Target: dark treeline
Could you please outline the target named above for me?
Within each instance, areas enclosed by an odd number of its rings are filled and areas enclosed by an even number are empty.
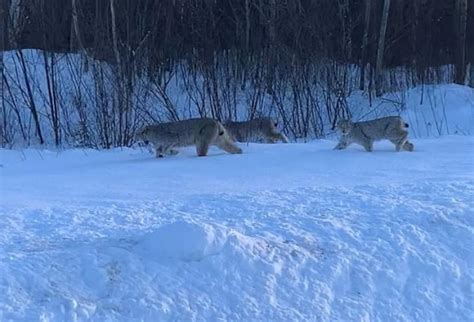
[[[357,64],[370,63],[375,67],[384,2],[388,2],[388,18],[385,38],[383,62],[384,67],[405,66],[414,67],[421,71],[428,67],[450,64],[460,65],[457,71],[459,83],[464,77],[467,61],[471,61],[474,54],[474,33],[465,30],[474,30],[473,6],[467,6],[467,0],[244,0],[99,0],[72,0],[68,1],[46,0],[2,0],[3,6],[10,15],[11,23],[7,24],[7,36],[5,42],[5,49],[34,48],[57,52],[74,52],[83,47],[95,58],[114,62],[114,19],[119,52],[127,51],[129,61],[137,50],[146,57],[146,62],[152,69],[183,59],[201,63],[212,62],[216,53],[232,53],[236,63],[244,67],[263,53],[269,66],[282,66],[299,61],[316,61],[329,58],[339,62]],[[111,3],[116,11],[112,18]]]
[[[196,116],[208,116],[223,120],[271,115],[281,121],[285,133],[294,138],[323,137],[340,117],[352,116],[346,100],[354,89],[361,89],[370,97],[389,91],[400,91],[423,83],[455,82],[474,86],[474,31],[474,6],[467,0],[0,0],[0,57],[2,97],[1,124],[2,145],[20,140],[27,143],[55,141],[56,146],[65,143],[82,146],[109,147],[133,144],[135,131],[144,124]],[[10,51],[10,65],[3,66],[4,51]],[[23,49],[39,49],[37,57]],[[177,97],[185,97],[184,101],[177,102]]]

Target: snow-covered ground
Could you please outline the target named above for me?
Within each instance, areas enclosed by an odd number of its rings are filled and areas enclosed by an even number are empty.
[[[296,320],[336,321],[473,321],[474,315],[474,136],[444,136],[436,139],[414,139],[416,152],[396,152],[389,142],[377,143],[372,154],[356,146],[343,151],[332,151],[335,141],[317,141],[306,144],[242,145],[244,155],[230,155],[214,148],[206,158],[197,158],[192,148],[185,149],[180,155],[157,160],[145,150],[119,149],[110,151],[68,150],[60,152],[0,150],[1,197],[0,206],[0,320],[50,321],[229,320],[289,321]]]
[[[365,121],[385,116],[400,115],[410,126],[410,133],[412,137],[423,138],[457,134],[464,135],[474,135],[474,89],[469,87],[453,84],[441,84],[437,85],[422,85],[403,91],[389,92],[378,98],[374,98],[371,105],[369,104],[367,94],[361,91],[355,91],[348,99],[353,121]]]

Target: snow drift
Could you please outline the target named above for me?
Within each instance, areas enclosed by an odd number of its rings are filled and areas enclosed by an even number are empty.
[[[469,321],[473,315],[474,253],[472,247],[474,235],[474,162],[473,158],[474,140],[472,136],[447,136],[436,139],[413,139],[416,151],[396,153],[389,142],[377,143],[372,154],[357,146],[341,151],[333,151],[334,141],[272,145],[242,144],[244,155],[230,155],[213,148],[207,158],[197,158],[193,148],[184,149],[180,155],[158,160],[146,151],[125,149],[107,151],[69,150],[60,152],[32,150],[1,150],[0,251],[0,320],[82,321],[189,320],[332,320]]]

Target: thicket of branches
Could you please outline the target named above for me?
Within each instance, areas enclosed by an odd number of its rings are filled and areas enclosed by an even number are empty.
[[[471,75],[474,50],[474,35],[466,30],[474,30],[473,8],[464,0],[111,0],[72,0],[68,1],[28,0],[1,0],[0,13],[0,51],[9,51],[9,64],[6,69],[2,64],[2,143],[7,144],[20,139],[25,142],[49,142],[100,147],[131,145],[136,129],[145,123],[180,119],[193,116],[210,116],[219,119],[253,118],[260,115],[271,115],[281,120],[286,133],[294,137],[323,136],[340,117],[349,115],[346,99],[354,89],[364,90],[369,95],[380,95],[389,90],[398,90],[422,83],[453,81],[472,85]],[[24,49],[42,49],[39,55],[25,54]]]

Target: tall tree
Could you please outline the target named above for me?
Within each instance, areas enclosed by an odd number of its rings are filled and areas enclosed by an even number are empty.
[[[8,46],[7,41],[8,43],[8,33],[7,14],[9,6],[8,1],[4,1],[0,2],[0,77],[0,78],[4,79],[1,76],[3,73],[4,64],[3,63],[3,53]],[[3,87],[2,88],[2,94],[3,92]],[[1,80],[2,84],[3,85],[3,80],[2,82]]]
[[[382,74],[383,62],[385,47],[385,39],[387,27],[388,17],[390,6],[390,0],[384,0],[384,3],[382,13],[382,17],[380,27],[379,38],[377,50],[376,67],[376,95],[381,97],[382,93],[382,80],[383,82]]]
[[[455,82],[459,84],[464,84],[466,79],[466,37],[467,15],[467,0],[456,0],[456,12],[454,16],[455,22],[455,30],[457,37],[457,48],[455,51]]]
[[[7,34],[8,36],[7,27],[8,27],[7,22],[7,15],[8,1],[2,1],[0,4],[0,65],[0,90],[1,92],[0,97],[2,104],[3,123],[7,122],[6,121],[5,109],[4,90],[4,80],[3,76],[4,72],[4,51],[7,46]],[[4,124],[0,124],[0,146],[3,146],[5,136],[4,132],[6,128],[5,124]]]
[[[365,6],[364,27],[364,31],[363,35],[361,48],[360,67],[360,73],[361,71],[360,78],[359,89],[364,91],[365,81],[365,71],[367,60],[367,49],[369,36],[371,11],[371,4],[372,0],[365,0]]]
[[[40,145],[45,143],[42,133],[38,110],[34,99],[33,90],[30,77],[28,70],[27,64],[24,57],[22,50],[17,50],[18,57],[20,61],[21,65],[21,69],[23,74],[29,106],[29,108],[32,114],[35,125],[37,135],[38,135]]]

